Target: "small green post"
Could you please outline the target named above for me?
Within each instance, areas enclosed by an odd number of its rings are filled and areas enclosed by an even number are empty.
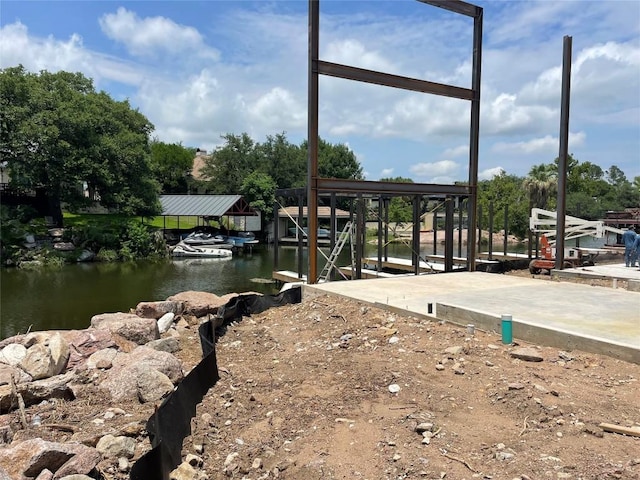
[[[501,317],[501,322],[502,344],[511,344],[513,340],[512,335],[512,316],[504,314]]]

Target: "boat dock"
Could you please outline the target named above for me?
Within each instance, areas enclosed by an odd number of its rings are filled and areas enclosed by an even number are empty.
[[[598,275],[612,280],[612,287],[619,278],[628,282],[629,289],[608,288],[565,282],[546,281],[529,278],[477,272],[461,272],[454,274],[424,275],[403,275],[385,278],[332,282],[303,286],[303,297],[325,294],[342,296],[400,313],[450,322],[464,326],[470,324],[481,330],[500,332],[502,315],[512,315],[514,339],[550,346],[569,351],[574,349],[612,356],[622,360],[640,364],[640,270],[617,264],[563,270],[563,275]]]

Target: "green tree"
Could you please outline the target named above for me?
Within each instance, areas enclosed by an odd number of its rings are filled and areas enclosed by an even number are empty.
[[[522,186],[528,195],[530,208],[549,208],[549,202],[550,198],[557,190],[557,167],[552,164],[540,164],[532,167],[528,175],[523,181]]]
[[[185,147],[180,144],[168,144],[155,139],[151,143],[151,164],[153,173],[156,180],[159,184],[163,193],[188,193],[189,183],[189,179],[193,165],[193,161],[195,154],[195,149]]]
[[[229,133],[221,137],[225,140],[225,144],[217,148],[205,162],[201,172],[204,177],[211,179],[207,183],[207,189],[214,194],[236,194],[240,191],[245,178],[259,167],[259,159],[255,143],[247,133],[236,135]]]
[[[413,218],[413,205],[411,197],[407,196],[393,196],[389,202],[389,222],[400,223],[412,222]],[[383,182],[410,183],[414,183],[412,179],[404,177],[392,177],[387,178],[381,178],[380,181]]]
[[[256,171],[248,175],[243,182],[241,189],[241,193],[249,203],[251,207],[262,212],[262,222],[269,221],[273,218],[273,206],[275,202],[275,192],[277,187],[275,182],[268,174]]]
[[[489,226],[489,205],[493,204],[494,230],[500,230],[504,223],[504,209],[508,208],[508,233],[515,235],[519,238],[524,238],[528,229],[530,212],[528,208],[529,201],[527,193],[522,187],[524,178],[514,175],[509,175],[502,171],[499,175],[495,175],[492,179],[479,182],[478,187],[478,206],[482,206],[482,225]]]
[[[272,178],[279,189],[302,187],[306,184],[306,152],[299,146],[289,143],[284,132],[273,136],[267,136],[266,142],[257,145],[256,148],[259,159],[259,170]]]
[[[154,126],[140,113],[132,109],[128,103],[114,101],[105,92],[95,92],[91,80],[78,73],[44,71],[33,75],[20,66],[0,70],[0,152],[6,164],[12,186],[35,191],[47,201],[50,213],[57,225],[62,225],[62,201],[72,208],[85,205],[92,200],[85,195],[83,185],[105,207],[127,214],[152,215],[160,211],[157,185],[152,176],[149,161],[149,134]]]

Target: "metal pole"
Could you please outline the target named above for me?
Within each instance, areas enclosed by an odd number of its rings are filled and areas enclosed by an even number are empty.
[[[453,271],[453,234],[454,212],[454,204],[452,196],[447,196],[445,202],[445,272],[449,272]]]
[[[388,254],[389,232],[389,212],[390,198],[384,198],[384,216],[385,220],[384,243],[384,257],[385,261],[388,261]]]
[[[377,254],[378,252],[377,265],[377,270],[379,273],[382,269],[383,243],[383,223],[382,219],[384,204],[384,200],[381,194],[378,198],[378,234],[377,238],[378,242]]]
[[[474,96],[471,102],[470,143],[469,174],[469,184],[470,192],[468,210],[468,230],[467,263],[469,271],[475,271],[476,256],[475,243],[475,231],[474,227],[476,219],[478,167],[479,136],[481,81],[482,40],[483,20],[483,9],[477,8],[477,14],[474,18],[473,56],[472,67],[472,88]]]
[[[559,143],[558,181],[557,200],[556,246],[556,251],[555,268],[559,270],[563,269],[564,260],[566,199],[567,166],[568,148],[569,124],[571,71],[572,37],[566,35],[563,40],[563,61],[562,84],[561,111]]]
[[[462,201],[459,196],[458,199],[458,212],[459,216],[458,237],[458,257],[462,257],[462,240],[463,218],[463,214]]]
[[[504,209],[504,226],[503,253],[506,257],[507,254],[508,242],[508,231],[509,233],[508,224],[508,204],[505,204]]]
[[[489,204],[489,231],[488,246],[489,254],[488,259],[492,261],[493,241],[493,203],[492,200]]]
[[[274,216],[274,226],[273,230],[274,234],[274,272],[279,270],[279,226],[279,207],[277,202],[274,202],[273,208]]]
[[[317,269],[317,232],[318,224],[317,217],[318,195],[317,185],[318,171],[318,123],[319,75],[318,71],[319,51],[319,0],[309,0],[309,33],[308,88],[308,169],[307,184],[308,192],[307,199],[308,227],[307,243],[308,247],[308,263],[307,284],[316,284],[318,274]]]
[[[433,255],[437,255],[437,240],[438,220],[438,216],[437,207],[433,212]]]
[[[303,247],[304,235],[302,231],[300,230],[303,226],[304,211],[303,208],[303,196],[298,194],[298,225],[296,228],[296,232],[298,239],[298,278],[301,279],[303,278]],[[307,237],[309,237],[309,231],[307,228]],[[309,281],[309,277],[307,275],[307,282]]]
[[[362,279],[362,259],[364,255],[363,241],[364,235],[364,204],[362,194],[358,194],[356,209],[356,226],[357,224],[356,233],[356,279]]]
[[[420,227],[419,223],[420,211],[420,196],[417,195],[413,197],[413,218],[412,241],[412,259],[414,270],[415,275],[418,275],[420,272]]]

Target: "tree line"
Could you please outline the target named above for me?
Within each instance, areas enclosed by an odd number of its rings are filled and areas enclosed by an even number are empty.
[[[50,214],[58,225],[62,225],[62,205],[73,211],[97,201],[110,210],[127,215],[154,216],[160,213],[159,194],[164,193],[183,193],[242,194],[252,206],[270,215],[276,189],[303,187],[307,184],[307,142],[292,144],[284,132],[267,136],[265,142],[257,142],[246,133],[224,135],[220,146],[204,158],[204,166],[197,177],[191,176],[196,149],[177,143],[165,143],[151,136],[154,128],[148,119],[126,101],[116,101],[103,91],[96,91],[91,80],[78,73],[42,71],[32,74],[20,66],[0,70],[0,165],[9,175],[11,187],[35,192],[47,200]],[[534,207],[554,209],[557,184],[557,158],[554,162],[534,166],[526,177],[503,173],[478,183],[478,204],[482,210],[481,220],[486,226],[489,204],[493,205],[494,216],[501,219],[505,208],[509,208],[510,232],[522,238],[526,235],[530,209]],[[609,210],[640,206],[640,176],[629,181],[622,170],[613,165],[606,171],[591,162],[581,162],[571,156],[568,160],[567,198],[567,214],[588,219],[599,219]],[[363,170],[354,153],[345,144],[332,144],[320,139],[318,155],[319,175],[328,178],[363,179]],[[412,221],[411,199],[393,198],[390,207],[390,221]],[[381,180],[412,183],[410,178],[396,177]],[[425,203],[423,213],[430,207]]]

